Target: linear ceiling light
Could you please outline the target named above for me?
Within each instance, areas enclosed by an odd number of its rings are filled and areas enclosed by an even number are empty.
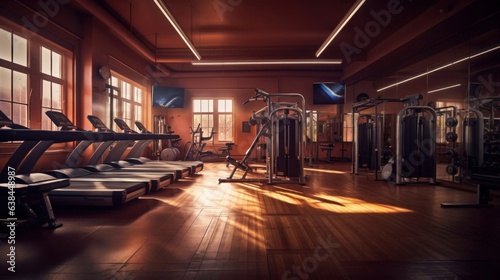
[[[295,59],[297,60],[247,60],[237,61],[225,60],[203,61],[192,61],[192,65],[212,66],[215,65],[226,65],[224,66],[233,65],[337,65],[342,63],[342,59],[317,60]]]
[[[443,69],[467,60],[477,57],[495,50],[500,49],[500,45],[495,47],[494,47],[481,52],[455,61],[445,65],[437,68],[409,78],[401,81],[379,89],[376,91],[379,92],[390,88],[407,82],[418,78],[426,75]]]
[[[161,0],[154,0],[155,3],[174,28],[198,60],[201,60],[201,57],[187,36],[180,27],[178,23],[177,23],[172,15],[167,8],[163,3]]]
[[[346,14],[342,20],[336,27],[325,41],[321,46],[316,53],[316,57],[319,57],[321,54],[328,46],[333,40],[340,32],[343,28],[359,9],[366,0],[357,0],[355,4],[351,7],[347,14]]]
[[[453,85],[445,87],[432,90],[428,91],[428,93],[433,93],[449,89],[461,86],[461,84],[457,84]]]

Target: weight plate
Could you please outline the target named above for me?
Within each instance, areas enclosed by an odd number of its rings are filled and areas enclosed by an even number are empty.
[[[369,99],[369,95],[366,93],[360,93],[356,98],[356,102],[359,102]]]
[[[161,160],[170,161],[176,160],[175,159],[175,154],[172,148],[167,148],[162,151],[160,156]]]
[[[393,172],[393,167],[391,163],[389,163],[385,165],[382,170],[381,175],[384,180],[389,180]]]
[[[181,155],[180,154],[180,150],[177,148],[176,147],[172,148],[172,149],[174,153],[174,160],[176,161],[180,160]]]
[[[457,150],[452,148],[451,148],[447,150],[445,154],[447,159],[451,159],[455,158],[458,154]]]
[[[449,142],[455,142],[458,138],[458,137],[457,133],[453,132],[447,132],[445,136],[446,140]]]
[[[458,125],[458,121],[457,118],[453,117],[448,117],[446,120],[446,126],[450,128],[456,127]]]
[[[455,166],[451,164],[448,164],[446,167],[446,173],[453,176],[457,174],[458,172],[458,168]]]

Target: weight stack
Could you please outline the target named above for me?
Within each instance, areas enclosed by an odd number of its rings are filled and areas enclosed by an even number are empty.
[[[359,144],[358,167],[365,168],[365,167],[370,169],[371,163],[371,152],[373,149],[373,125],[370,123],[362,123],[358,125],[358,140]]]
[[[483,145],[483,143],[479,143],[477,135],[485,132],[480,132],[477,119],[470,118],[466,118],[463,122],[463,130],[465,143],[463,143],[464,147],[465,156],[468,160],[469,166],[474,167],[472,166],[477,166],[477,160],[479,148],[479,145]]]
[[[298,139],[300,129],[298,120],[288,117],[284,117],[276,121],[278,129],[277,133],[278,135],[275,166],[277,176],[291,177],[300,174],[300,162],[298,158],[299,138]]]
[[[435,167],[434,154],[436,152],[430,149],[429,139],[431,139],[430,134],[430,120],[426,119],[425,117],[416,114],[402,118],[402,134],[403,139],[402,156],[403,163],[401,176],[405,178],[432,177]]]

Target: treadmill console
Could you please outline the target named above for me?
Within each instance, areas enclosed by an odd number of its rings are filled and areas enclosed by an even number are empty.
[[[96,116],[92,115],[88,115],[87,117],[88,119],[94,127],[95,128],[99,131],[103,132],[106,131],[110,131],[110,129]]]
[[[7,126],[9,126],[13,124],[12,120],[10,120],[0,109],[0,127]]]
[[[136,132],[132,130],[124,120],[117,118],[114,119],[114,120],[118,127],[126,133],[136,133]]]
[[[47,111],[46,114],[57,127],[61,127],[61,130],[70,130],[77,129],[77,128],[67,117],[67,116],[60,112],[54,111]]]
[[[17,124],[12,121],[7,115],[0,110],[0,128],[7,128],[7,127],[11,129],[21,129],[23,130],[28,129],[28,128],[22,125]]]
[[[136,126],[138,127],[140,131],[144,133],[149,131],[147,129],[140,121],[135,121]]]

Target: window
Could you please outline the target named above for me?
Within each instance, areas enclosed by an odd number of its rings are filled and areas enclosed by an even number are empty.
[[[119,131],[116,126],[113,120],[116,117],[122,119],[133,129],[135,125],[135,121],[142,121],[142,102],[144,89],[137,83],[118,74],[113,71],[111,79],[112,93],[112,98],[108,97],[108,101],[109,105],[105,122],[108,127],[115,131]]]
[[[209,137],[212,131],[218,132],[214,136],[218,142],[229,142],[233,141],[233,112],[232,99],[193,99],[193,129],[196,129],[200,125],[203,132],[203,137]],[[215,119],[218,122],[214,123]]]
[[[0,109],[10,118],[16,123],[21,125],[28,126],[28,84],[29,80],[28,55],[28,40],[0,27]]]
[[[232,100],[224,99],[226,100],[218,100],[218,126],[217,131],[218,141],[222,141],[229,142],[233,140],[233,125],[232,104]]]
[[[352,142],[353,140],[353,136],[352,117],[352,113],[346,113],[348,114],[344,114],[343,125],[343,141],[346,142]],[[356,116],[358,115],[357,113]]]
[[[210,99],[194,99],[193,102],[193,114],[194,112],[193,121],[193,131],[200,125],[203,132],[203,137],[208,137],[214,128],[214,100]]]
[[[67,86],[71,83],[70,79],[72,75],[66,72],[72,62],[72,53],[40,37],[35,37],[28,39],[21,36],[20,28],[0,26],[0,109],[16,123],[35,129],[55,130],[56,128],[45,114],[48,109],[65,113],[64,101],[68,93]]]
[[[57,127],[46,117],[45,112],[48,111],[55,111],[62,112],[63,86],[64,81],[62,78],[62,55],[45,47],[41,47],[41,61],[42,83],[42,129],[51,130],[57,130]]]

